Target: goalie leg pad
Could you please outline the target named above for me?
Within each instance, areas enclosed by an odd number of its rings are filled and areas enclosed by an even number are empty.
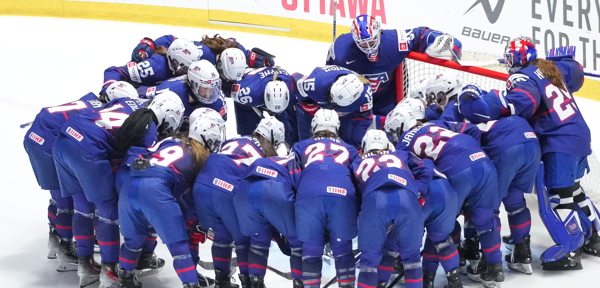
[[[581,186],[578,179],[575,183],[575,189],[573,198],[575,202],[578,206],[578,210],[581,221],[582,226],[585,236],[585,240],[588,240],[593,232],[594,231],[600,231],[600,213],[598,213],[598,210],[589,198],[585,194],[585,192]]]
[[[559,261],[567,256],[578,248],[583,244],[583,234],[581,230],[577,214],[574,209],[575,205],[573,201],[573,187],[551,189],[547,194],[544,183],[544,164],[542,162],[538,171],[538,176],[536,180],[536,187],[537,191],[540,216],[549,233],[557,245],[550,247],[542,254],[541,258],[543,262],[552,262]]]

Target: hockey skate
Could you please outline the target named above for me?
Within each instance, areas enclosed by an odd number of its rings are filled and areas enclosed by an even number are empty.
[[[212,278],[205,276],[198,272],[197,273],[199,281],[199,286],[202,288],[210,288],[214,287],[215,283],[215,279],[214,281]]]
[[[89,285],[98,281],[100,276],[100,265],[93,260],[93,255],[87,255],[89,256],[78,257],[78,268],[77,272],[79,277],[79,286],[84,287]]]
[[[251,288],[250,283],[250,276],[247,274],[239,274],[240,283],[242,288]]]
[[[216,269],[214,270],[216,275],[214,288],[237,288],[240,286],[239,285],[231,283],[231,278],[228,274],[223,274],[220,270]]]
[[[482,255],[478,260],[471,262],[473,263],[477,263],[476,265],[472,264],[468,265],[467,268],[467,272],[468,278],[472,281],[477,282],[481,282],[481,275],[487,271],[488,265],[487,261],[484,255]],[[478,256],[479,258],[479,254],[477,254]],[[479,253],[479,251],[476,252]]]
[[[400,278],[397,283],[405,284],[404,277],[404,267],[402,263],[402,260],[400,256],[399,256],[397,257],[396,258],[396,263],[395,261],[394,271],[392,275],[392,279],[396,279],[397,277],[401,277]]]
[[[264,284],[264,277],[259,275],[255,275],[250,277],[250,288],[266,288],[266,286]]]
[[[293,288],[302,288],[304,287],[303,283],[301,279],[294,279],[293,282]],[[388,283],[386,282],[385,282],[386,284]]]
[[[146,253],[141,255],[133,272],[137,277],[142,277],[156,274],[162,270],[165,264],[165,260],[157,257],[154,253]]]
[[[199,283],[183,283],[183,286],[181,287],[186,288],[197,288],[202,286],[199,286]]]
[[[588,254],[593,256],[600,257],[600,237],[599,232],[594,232],[596,233],[592,233],[592,235],[584,244],[582,248],[584,253]]]
[[[514,244],[514,248],[512,251],[511,255],[506,255],[505,260],[509,269],[529,275],[533,274],[532,273],[532,259],[530,245],[530,235],[522,237],[522,244]]]
[[[461,266],[460,269],[462,274],[469,274],[468,270],[468,266],[470,266],[472,270],[477,271],[477,267],[479,263],[481,258],[479,250],[479,237],[477,236],[472,238],[464,240],[462,247],[463,256],[466,261],[467,259],[470,265]]]
[[[458,268],[446,273],[447,279],[447,284],[445,284],[444,288],[463,288],[462,281],[461,281],[459,273]]]
[[[47,256],[48,259],[56,259],[58,250],[59,249],[60,237],[57,232],[55,227],[51,224],[49,224],[49,237],[48,241],[47,246],[49,250]]]
[[[138,281],[137,276],[130,272],[125,271],[125,270],[120,267],[118,267],[118,277],[119,279],[117,288],[141,288],[142,284]]]
[[[117,263],[102,263],[100,275],[100,284],[98,288],[113,288],[117,286],[119,282],[118,276]]]
[[[434,283],[436,272],[431,272],[423,269],[423,288],[432,288],[434,287]]]
[[[500,282],[503,282],[505,277],[503,271],[502,263],[489,264],[489,262],[484,272],[480,276],[481,282],[485,288],[493,288],[500,287]]]
[[[378,288],[387,288],[387,286],[388,282],[378,282],[377,286],[375,287]]]
[[[510,251],[512,251],[514,244],[514,242],[512,238],[512,235],[504,235],[506,236],[502,236],[502,241],[505,245],[505,248]]]
[[[551,271],[556,270],[582,270],[581,259],[581,252],[582,248],[581,247],[570,253],[563,258],[559,260],[550,262],[542,262],[542,269]]]
[[[73,242],[62,241],[61,239],[57,255],[58,261],[57,272],[78,271],[78,257],[76,244]]]

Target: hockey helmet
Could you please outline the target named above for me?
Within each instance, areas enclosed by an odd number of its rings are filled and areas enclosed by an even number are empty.
[[[391,111],[386,117],[384,126],[384,130],[388,133],[393,136],[394,142],[398,142],[403,133],[417,125],[417,120],[412,112],[407,107],[401,106]]]
[[[381,41],[380,37],[381,33],[381,25],[379,21],[372,16],[367,15],[363,14],[355,18],[351,26],[351,30],[352,36],[357,45],[360,50],[366,54],[371,62],[375,62],[378,57],[378,48]]]
[[[222,93],[221,88],[221,83],[222,83],[217,70],[208,60],[201,60],[191,64],[188,70],[188,80],[193,93],[193,99],[205,104],[211,104],[218,100]]]
[[[272,143],[273,147],[277,147],[281,143],[285,142],[285,128],[283,123],[278,120],[274,117],[266,115],[259,123],[257,127],[254,131],[264,137]]]
[[[511,40],[506,46],[504,55],[505,63],[510,74],[514,73],[524,68],[527,63],[528,62],[537,58],[537,52],[532,39],[529,37],[521,36]]]
[[[119,98],[123,98],[138,99],[139,97],[137,90],[130,84],[124,81],[117,81],[109,85],[109,86],[106,90],[106,95],[109,101]]]
[[[389,148],[390,144],[389,139],[388,141],[387,135],[383,130],[372,129],[367,131],[361,142],[361,147],[363,152],[367,152],[373,150],[382,150],[386,148]]]
[[[343,107],[348,106],[355,102],[363,93],[365,84],[364,85],[357,75],[352,73],[339,77],[333,84],[330,90],[331,98],[334,103],[339,106]]]
[[[157,128],[160,140],[173,135],[179,128],[181,124],[185,109],[181,100],[178,95],[171,91],[166,91],[154,97],[148,108],[154,112],[158,122]]]
[[[189,131],[189,138],[194,139],[205,147],[210,153],[214,153],[219,151],[222,141],[223,143],[222,132],[223,132],[220,128],[219,124],[211,119],[201,119],[201,121],[196,121],[191,124]]]
[[[232,81],[238,81],[242,79],[246,68],[246,57],[243,51],[237,48],[227,48],[221,53],[219,58],[216,64],[217,69],[222,77],[227,80]]]
[[[311,123],[311,135],[313,135],[317,132],[328,130],[338,135],[340,124],[339,117],[337,113],[333,110],[327,109],[320,109],[315,113]]]
[[[194,110],[189,117],[189,121],[190,125],[194,125],[195,122],[200,121],[212,121],[216,123],[219,127],[221,131],[222,137],[222,142],[226,141],[225,140],[226,132],[226,127],[225,122],[220,114],[214,110],[210,108],[205,107],[201,107]]]
[[[276,113],[280,113],[284,111],[288,106],[290,98],[289,91],[287,86],[284,81],[278,80],[274,80],[267,83],[264,93],[264,102],[267,109],[272,112]]]
[[[179,69],[190,66],[194,62],[198,61],[202,55],[202,51],[195,45],[191,41],[182,38],[178,38],[170,45],[167,51],[167,58],[170,70],[175,74],[181,75],[177,73]]]
[[[439,108],[443,111],[450,100],[450,98],[454,96],[458,96],[462,88],[461,81],[456,77],[454,73],[447,71],[442,72],[442,73],[435,76],[430,79],[427,85],[426,93],[429,98],[433,99]]]

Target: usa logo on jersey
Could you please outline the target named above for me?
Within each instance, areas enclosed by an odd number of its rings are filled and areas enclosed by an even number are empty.
[[[364,74],[360,76],[362,76],[370,81],[371,89],[372,92],[377,92],[381,84],[386,82],[389,81],[389,77],[386,71],[382,73],[376,74]]]

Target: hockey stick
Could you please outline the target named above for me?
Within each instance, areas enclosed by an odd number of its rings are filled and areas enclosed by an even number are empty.
[[[358,249],[354,250],[352,252],[355,258],[355,269],[360,263],[360,259],[361,251]],[[325,288],[329,287],[332,285],[338,282],[338,278],[337,275],[333,278],[327,283],[322,287]]]
[[[389,288],[392,288],[393,287],[400,281],[403,276],[404,278],[404,274],[400,274],[394,279],[395,280],[391,282],[390,285],[386,286]]]
[[[22,129],[26,128],[32,125],[33,121],[32,122],[24,123],[26,124],[21,124],[20,127]]]
[[[267,265],[267,269],[284,278],[288,280],[293,280],[292,273],[290,272],[283,272],[272,267]]]
[[[333,3],[333,42],[335,42],[336,38],[336,25],[337,11],[337,7],[338,1],[336,0]]]

